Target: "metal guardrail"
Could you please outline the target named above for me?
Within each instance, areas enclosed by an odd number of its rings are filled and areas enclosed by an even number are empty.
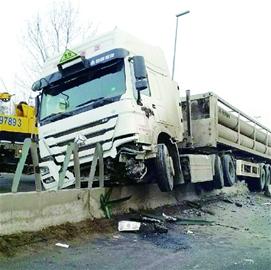
[[[12,185],[11,191],[14,193],[18,192],[18,189],[23,172],[23,170],[26,164],[27,157],[30,151],[32,160],[35,177],[35,183],[36,191],[38,192],[42,191],[41,176],[40,174],[39,163],[38,147],[36,142],[33,142],[30,138],[26,138],[24,142],[20,159],[17,166],[13,180]],[[77,143],[73,142],[68,144],[63,164],[59,172],[59,180],[57,190],[62,189],[64,182],[66,173],[68,169],[68,166],[71,160],[71,156],[73,155],[74,168],[75,182],[75,188],[79,189],[81,187],[80,164],[78,150],[79,148]],[[103,151],[102,146],[99,142],[96,145],[92,163],[87,181],[88,183],[88,188],[92,188],[95,176],[96,169],[99,161],[99,187],[104,187],[104,168]]]
[[[13,180],[12,185],[11,191],[15,194],[18,190],[19,185],[23,171],[29,151],[31,152],[31,154],[33,165],[35,177],[35,181],[36,191],[40,192],[42,189],[41,182],[41,178],[39,168],[37,145],[36,143],[31,140],[32,139],[26,138],[23,145],[21,157],[17,166]]]

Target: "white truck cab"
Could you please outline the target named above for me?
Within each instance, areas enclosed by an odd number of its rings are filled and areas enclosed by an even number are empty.
[[[116,175],[136,181],[143,181],[148,171],[148,160],[155,160],[162,152],[165,159],[168,152],[172,155],[178,155],[177,144],[183,140],[183,134],[182,111],[179,105],[179,92],[177,84],[171,80],[165,58],[161,50],[157,47],[148,45],[129,35],[118,30],[114,31],[67,51],[63,55],[50,60],[44,68],[42,76],[31,88],[35,91],[40,91],[38,111],[39,121],[39,145],[41,161],[40,165],[43,185],[47,189],[56,189],[58,185],[59,171],[64,160],[68,143],[76,141],[79,145],[79,156],[82,173],[84,176],[84,170],[89,172],[96,144],[101,142],[106,172],[110,178]],[[177,157],[176,162],[168,158],[167,163],[172,166],[171,173],[167,176],[180,182],[182,178]],[[74,184],[73,162],[71,159],[64,183],[64,187]]]

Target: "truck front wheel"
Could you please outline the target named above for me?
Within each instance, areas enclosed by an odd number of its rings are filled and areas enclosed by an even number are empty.
[[[162,192],[168,192],[173,190],[174,184],[174,175],[175,175],[173,162],[172,158],[169,153],[167,146],[164,144],[158,144],[157,147],[157,156],[155,160],[155,164],[154,168],[156,172],[156,177],[159,188]]]

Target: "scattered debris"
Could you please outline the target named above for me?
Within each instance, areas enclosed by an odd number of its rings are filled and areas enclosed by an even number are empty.
[[[153,225],[153,231],[151,232],[156,232],[161,234],[162,233],[166,233],[168,232],[168,228],[163,224],[159,224],[155,223]]]
[[[242,207],[243,205],[239,202],[235,202],[235,205],[238,207]]]
[[[210,214],[208,215],[213,215],[214,217],[215,213],[214,212],[208,209],[202,208],[200,210],[205,213]]]
[[[148,233],[167,233],[168,229],[165,223],[175,223],[179,225],[211,225],[215,222],[201,219],[189,219],[176,216],[172,216],[162,213],[161,216],[157,215],[143,214],[130,208],[130,215],[129,221],[119,221],[119,231],[130,231]]]
[[[250,264],[254,264],[254,260],[252,259],[244,259],[244,261],[250,263]]]
[[[202,212],[212,215],[215,215],[215,213],[209,209],[203,208],[202,204],[200,202],[186,201],[187,206],[188,206],[192,208],[197,209]]]
[[[66,248],[67,248],[71,247],[67,244],[60,243],[56,243],[55,246]]]
[[[120,221],[118,224],[118,231],[122,232],[125,231],[130,231],[128,232],[135,231],[139,231],[140,227],[141,227],[141,223],[140,222],[132,221]]]
[[[201,219],[189,219],[177,218],[177,224],[182,225],[210,225],[214,224],[214,221],[209,221]]]
[[[141,217],[142,221],[153,223],[157,223],[162,224],[163,222],[162,220],[155,217],[145,215]]]
[[[201,209],[202,207],[202,206],[199,202],[187,201],[186,200],[186,204],[191,207],[197,209]]]
[[[234,204],[238,207],[242,207],[243,206],[242,203],[238,202],[234,202],[234,201],[228,198],[223,198],[222,201],[230,204]]]
[[[234,204],[234,203],[231,199],[227,198],[223,198],[222,201],[230,204]]]
[[[171,222],[176,222],[177,220],[177,218],[172,216],[169,216],[164,213],[162,213],[162,215],[165,219],[166,221]]]
[[[240,230],[240,228],[232,226],[219,223],[215,223],[215,225],[224,227],[229,228],[236,230]],[[245,231],[247,229],[246,227]]]
[[[271,202],[265,202],[267,203],[263,203],[262,205],[266,205],[267,206],[271,205]]]

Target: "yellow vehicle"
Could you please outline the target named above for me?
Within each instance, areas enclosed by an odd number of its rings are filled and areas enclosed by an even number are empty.
[[[17,163],[20,155],[24,140],[26,138],[37,136],[37,131],[35,113],[35,108],[29,105],[25,102],[21,102],[17,104],[13,104],[11,101],[12,95],[6,92],[0,94],[0,172],[9,172],[14,170],[14,167]]]

